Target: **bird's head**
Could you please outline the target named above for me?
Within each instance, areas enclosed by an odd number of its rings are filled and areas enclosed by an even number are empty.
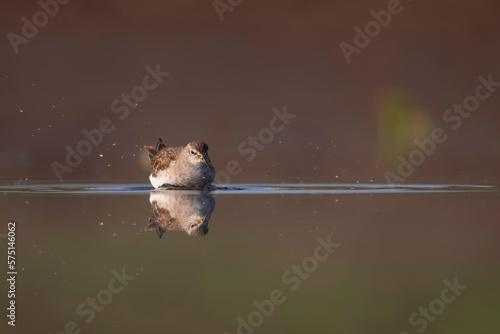
[[[187,154],[191,162],[195,164],[200,163],[200,162],[205,164],[208,166],[206,159],[207,159],[208,155],[208,145],[201,141],[193,141],[189,143],[188,143],[186,147],[187,150]]]

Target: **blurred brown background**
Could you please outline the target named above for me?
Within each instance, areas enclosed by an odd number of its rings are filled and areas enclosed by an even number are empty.
[[[396,172],[399,154],[406,158],[415,147],[413,140],[425,138],[436,126],[444,129],[449,137],[405,182],[498,184],[500,179],[499,111],[500,91],[493,93],[455,132],[442,119],[444,111],[474,92],[479,74],[500,81],[498,3],[494,1],[401,1],[403,10],[348,64],[339,47],[340,42],[353,43],[355,26],[362,27],[373,19],[369,11],[386,9],[388,1],[245,1],[226,13],[222,23],[211,1],[73,1],[60,6],[58,13],[26,44],[19,45],[19,54],[15,53],[7,37],[9,31],[21,35],[22,17],[32,18],[41,8],[36,1],[3,2],[0,14],[1,43],[0,84],[2,119],[0,127],[0,177],[5,180],[57,180],[51,166],[52,161],[64,162],[67,144],[74,148],[83,139],[82,130],[96,128],[102,118],[110,118],[117,127],[72,172],[64,175],[64,182],[91,180],[103,182],[148,182],[147,158],[142,146],[154,144],[159,136],[169,145],[178,146],[196,138],[209,143],[212,161],[218,171],[223,171],[228,160],[239,161],[244,171],[230,182],[385,182],[384,171]],[[146,73],[145,67],[157,65],[171,74],[122,121],[110,109],[111,102],[141,83]],[[269,125],[273,108],[281,109],[286,105],[289,112],[298,116],[250,163],[236,149],[240,143]]]

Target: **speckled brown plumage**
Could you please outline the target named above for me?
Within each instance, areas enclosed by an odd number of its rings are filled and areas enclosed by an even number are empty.
[[[158,152],[151,160],[151,168],[153,176],[157,176],[158,171],[162,170],[167,169],[172,161],[176,159],[183,147],[176,147],[174,148],[166,148]]]
[[[202,141],[192,141],[183,147],[171,147],[167,148],[159,137],[156,146],[144,146],[149,155],[151,170],[150,180],[152,185],[156,188],[165,187],[180,187],[200,189],[211,185],[215,177],[215,170],[208,155],[208,145]]]
[[[159,138],[156,147],[150,146],[145,146],[145,148],[149,154],[151,168],[153,177],[156,177],[158,172],[163,169],[167,169],[172,161],[176,159],[183,147],[168,148],[164,145],[161,138]]]

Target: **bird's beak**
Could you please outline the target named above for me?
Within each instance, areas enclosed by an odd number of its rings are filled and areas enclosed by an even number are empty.
[[[204,157],[202,156],[200,156],[200,161],[207,165],[208,168],[208,165]]]

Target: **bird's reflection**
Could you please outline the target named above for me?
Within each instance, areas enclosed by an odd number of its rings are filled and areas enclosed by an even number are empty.
[[[153,191],[150,196],[151,210],[151,215],[147,226],[144,230],[156,230],[158,236],[161,238],[166,230],[185,231],[190,237],[201,237],[208,233],[208,225],[211,215],[215,208],[215,199],[208,191]]]

